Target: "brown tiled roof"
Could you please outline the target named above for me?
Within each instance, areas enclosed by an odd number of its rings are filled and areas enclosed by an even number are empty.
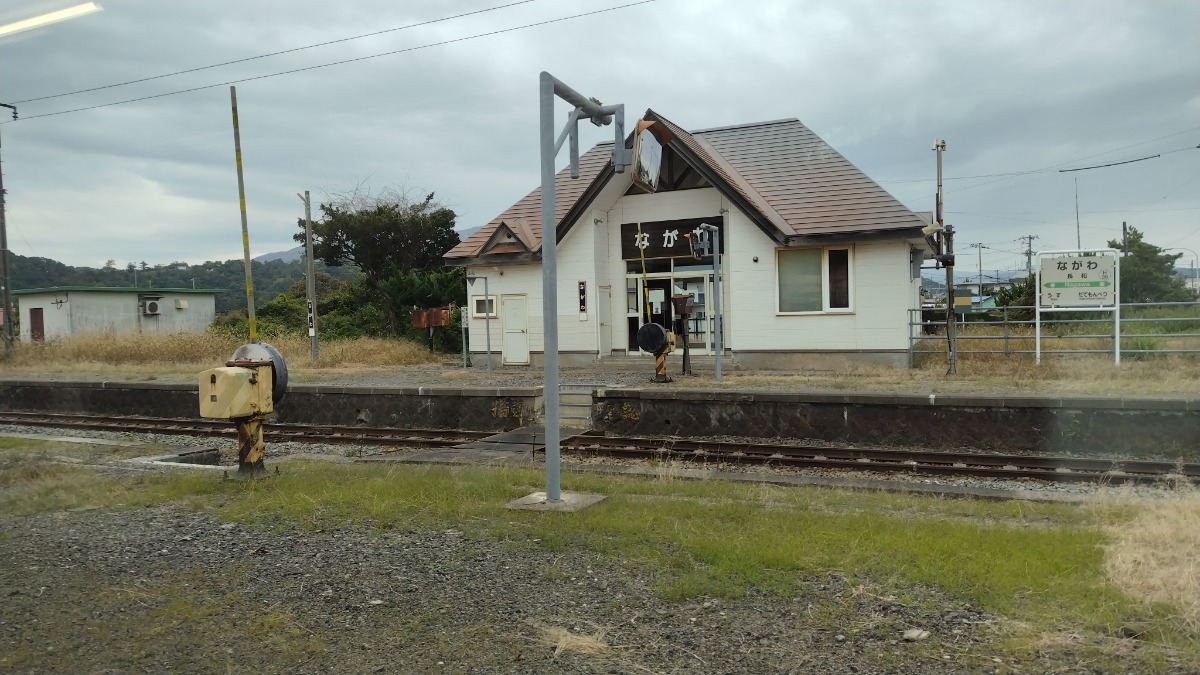
[[[806,235],[887,230],[923,226],[924,222],[798,120],[790,119],[780,121],[694,132],[694,136],[706,143],[748,183],[751,189],[767,202],[796,235]]]
[[[921,227],[927,224],[796,119],[791,119],[688,132],[649,109],[644,117],[663,123],[674,135],[669,146],[702,166],[697,167],[728,198],[748,210],[748,215],[769,235],[782,243],[793,237],[881,232]],[[504,223],[535,252],[541,249],[540,188],[533,191],[445,255],[448,259],[480,256],[500,223]],[[574,207],[597,181],[606,181],[611,173],[601,175],[611,156],[611,142],[594,146],[580,158],[580,178],[572,180],[567,168],[556,174],[556,222],[560,228],[572,225],[562,221]],[[508,247],[493,248],[489,253],[511,253]]]
[[[445,254],[444,258],[464,258],[478,256],[501,222],[506,222],[512,231],[528,245],[531,251],[540,250],[541,238],[541,192],[540,187],[530,193],[479,230]],[[560,224],[563,218],[579,199],[608,163],[612,155],[612,143],[601,143],[592,148],[579,158],[580,177],[572,180],[568,167],[557,173],[555,182],[556,222]]]

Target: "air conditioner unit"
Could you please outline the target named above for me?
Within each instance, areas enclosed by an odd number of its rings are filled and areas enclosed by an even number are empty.
[[[159,315],[161,311],[160,306],[160,301],[156,300],[146,300],[144,303],[144,315],[150,316]]]

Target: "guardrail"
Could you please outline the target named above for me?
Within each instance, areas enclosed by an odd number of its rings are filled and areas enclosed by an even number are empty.
[[[1142,359],[1169,354],[1200,355],[1200,302],[1170,302],[1166,303],[1122,303],[1120,313],[1120,351],[1123,357]],[[1013,357],[1034,356],[1035,306],[1007,306],[1005,307],[955,309],[958,358],[986,355]],[[1112,356],[1113,352],[1112,318],[1085,311],[1042,316],[1042,355],[1091,354]],[[909,366],[933,355],[945,355],[945,307],[909,310]]]

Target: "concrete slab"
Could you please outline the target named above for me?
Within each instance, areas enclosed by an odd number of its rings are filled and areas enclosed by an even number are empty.
[[[4,432],[0,433],[0,437],[25,439],[56,442],[82,444],[91,445],[125,447],[134,447],[144,445],[142,442],[138,442],[91,438],[60,436],[37,434],[13,433]]]
[[[598,503],[605,499],[605,495],[598,494],[567,491],[562,491],[560,495],[561,499],[556,502],[548,502],[546,492],[536,492],[519,499],[508,502],[506,508],[517,510],[552,511],[557,512],[574,512]]]
[[[543,450],[545,445],[545,430],[543,425],[532,425],[500,433],[475,441],[455,446],[453,450],[482,451],[504,451],[517,453]],[[578,427],[561,427],[560,432],[560,442],[565,442],[574,437],[588,433],[589,429]]]

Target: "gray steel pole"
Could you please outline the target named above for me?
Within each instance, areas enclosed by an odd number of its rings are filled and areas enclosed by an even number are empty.
[[[539,89],[540,127],[542,267],[544,349],[545,460],[546,466],[546,495],[549,502],[561,502],[560,481],[560,437],[558,351],[556,249],[557,243],[555,209],[555,167],[554,104],[556,81],[549,73],[544,71],[540,74]],[[559,82],[559,95],[578,107],[594,104]]]
[[[11,293],[11,287],[7,238],[5,192],[3,185],[3,165],[0,161],[0,287],[2,294],[4,321],[4,334],[6,355],[11,355],[14,348],[13,324],[14,320]],[[4,107],[10,108],[13,112],[13,118],[17,119],[17,112],[16,107],[8,104],[0,104]]]
[[[485,340],[487,352],[487,371],[490,375],[492,371],[492,353],[490,339],[490,317],[491,311],[490,294],[488,288],[488,277],[484,275],[485,305]]]
[[[701,226],[713,234],[713,268],[714,272],[713,309],[715,318],[714,325],[715,375],[716,381],[720,382],[722,378],[722,369],[721,364],[723,348],[722,339],[723,327],[721,307],[720,244],[720,231],[718,227],[706,223]]]
[[[301,198],[305,206],[306,275],[306,290],[308,305],[308,316],[310,343],[310,353],[312,361],[317,361],[319,353],[319,348],[317,330],[317,302],[315,284],[314,259],[311,216],[311,209],[310,192],[306,190]]]
[[[467,332],[469,316],[468,306],[464,305],[460,310],[460,320],[461,338],[463,361],[463,365],[464,371],[468,366],[467,341]]]
[[[256,322],[251,269],[251,262],[249,246],[247,217],[240,143],[240,136],[236,97],[236,87],[231,85],[231,101],[236,163],[244,254],[245,282],[250,342],[257,342]]]
[[[556,95],[576,107],[567,120],[571,127],[585,117],[599,127],[615,121],[614,128],[613,167],[620,174],[630,164],[632,152],[624,148],[623,104],[604,106],[598,100],[584,97],[543,70],[539,78],[539,121],[541,180],[541,198],[544,359],[546,494],[548,502],[561,502],[560,479],[560,439],[557,302],[555,160],[558,148],[554,133],[554,100]],[[569,128],[565,137],[572,140],[571,175],[578,178],[576,132]]]

